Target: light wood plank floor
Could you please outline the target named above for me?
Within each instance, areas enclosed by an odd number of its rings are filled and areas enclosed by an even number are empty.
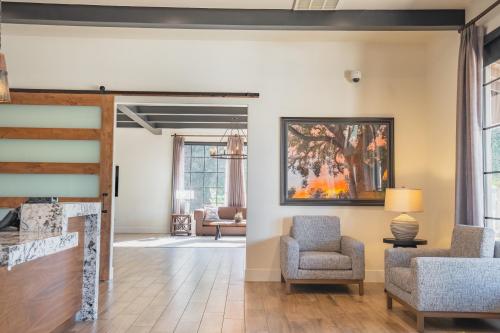
[[[222,332],[236,333],[245,331],[250,333],[307,332],[352,332],[387,333],[415,332],[415,317],[396,303],[392,312],[385,309],[385,297],[382,284],[366,284],[364,297],[357,296],[357,287],[331,286],[298,286],[292,295],[287,295],[282,284],[277,282],[261,283],[244,283],[244,261],[245,249],[209,248],[115,248],[115,278],[113,282],[101,284],[100,297],[100,316],[97,322],[77,323],[67,332],[76,333],[86,333],[90,332],[111,333]],[[500,332],[500,322],[470,319],[464,320],[440,319],[426,320],[426,329],[430,332]]]

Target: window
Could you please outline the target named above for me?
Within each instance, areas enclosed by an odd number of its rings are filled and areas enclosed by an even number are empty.
[[[484,100],[483,135],[484,163],[485,210],[485,216],[487,224],[494,225],[497,231],[497,237],[500,238],[500,60],[497,61],[485,67]]]
[[[185,147],[184,188],[194,192],[194,198],[190,201],[189,210],[191,212],[198,208],[202,208],[206,205],[210,205],[219,206],[224,205],[225,199],[225,178],[226,160],[211,158],[209,153],[210,149],[215,146],[221,153],[226,144],[224,143],[192,143],[186,142]]]

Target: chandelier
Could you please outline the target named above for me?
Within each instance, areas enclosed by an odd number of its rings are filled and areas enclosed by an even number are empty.
[[[247,154],[243,152],[246,140],[246,134],[243,130],[237,129],[227,129],[221,137],[219,141],[220,143],[227,142],[227,145],[223,148],[222,152],[219,152],[217,146],[211,147],[209,151],[210,157],[215,159],[236,160],[240,160],[247,159]]]

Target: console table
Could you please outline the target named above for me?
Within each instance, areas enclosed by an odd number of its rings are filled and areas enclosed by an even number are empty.
[[[192,232],[191,231],[191,227],[192,223],[191,216],[190,214],[172,214],[171,225],[171,235],[176,235],[179,233],[184,233],[190,236]]]

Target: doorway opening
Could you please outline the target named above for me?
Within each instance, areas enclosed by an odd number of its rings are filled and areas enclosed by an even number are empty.
[[[244,248],[246,243],[247,208],[246,197],[248,165],[247,161],[248,141],[247,133],[248,105],[216,103],[196,104],[192,102],[177,103],[124,102],[116,101],[114,164],[115,169],[114,198],[114,248]],[[240,145],[242,151],[233,152],[235,142]]]

